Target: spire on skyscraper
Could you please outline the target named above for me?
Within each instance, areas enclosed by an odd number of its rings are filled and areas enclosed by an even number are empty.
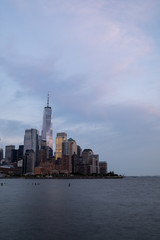
[[[47,103],[47,107],[49,107],[49,90],[48,92]]]

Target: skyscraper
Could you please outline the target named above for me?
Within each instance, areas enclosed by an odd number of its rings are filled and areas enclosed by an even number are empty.
[[[35,158],[37,162],[37,160],[39,147],[39,131],[36,129],[27,129],[25,130],[24,141],[24,156],[27,150],[33,150],[35,154]]]
[[[72,142],[68,140],[64,140],[64,142],[62,144],[62,171],[64,171],[68,173],[69,175],[72,171]]]
[[[58,158],[62,158],[62,144],[66,139],[67,141],[67,134],[64,132],[60,132],[62,133],[57,133],[56,142],[56,161]]]
[[[47,101],[47,105],[48,106],[44,107],[43,119],[42,136],[42,141],[46,141],[46,146],[50,146],[49,147],[52,151],[53,153],[53,142],[52,125],[52,109],[49,105],[49,93],[48,96]]]
[[[30,150],[26,150],[25,155],[23,159],[23,172],[24,174],[27,173],[33,174],[34,173],[35,159],[35,153],[31,148]]]
[[[0,162],[3,158],[3,149],[1,147],[0,152]]]
[[[5,152],[5,157],[6,161],[11,162],[12,156],[12,150],[15,149],[15,145],[8,145],[7,147],[6,145]]]
[[[67,140],[71,143],[71,147],[72,151],[71,154],[74,155],[72,154],[77,154],[77,145],[76,141],[71,138],[70,138]]]

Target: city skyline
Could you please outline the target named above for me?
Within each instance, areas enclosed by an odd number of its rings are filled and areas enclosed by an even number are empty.
[[[46,93],[50,90],[50,104],[53,110],[53,131],[54,147],[57,132],[67,132],[69,137],[73,137],[82,148],[90,148],[99,153],[101,161],[108,161],[109,169],[124,175],[159,175],[160,169],[160,115],[159,78],[160,74],[159,65],[159,16],[160,2],[156,0],[128,1],[124,0],[76,1],[31,1],[6,0],[2,2],[0,12],[1,16],[0,27],[1,38],[0,43],[0,75],[1,83],[0,94],[1,98],[0,105],[0,148],[12,144],[19,145],[23,143],[24,129],[42,129],[42,110],[46,101]]]
[[[0,173],[11,176],[27,176],[44,177],[48,178],[48,176],[53,177],[57,176],[59,177],[74,176],[85,177],[90,176],[107,177],[122,178],[122,176],[114,173],[114,171],[108,172],[107,162],[99,161],[99,154],[95,154],[92,150],[87,148],[82,151],[81,147],[78,145],[74,139],[70,138],[67,139],[67,133],[63,132],[57,133],[56,142],[55,153],[53,153],[52,121],[52,109],[49,105],[49,92],[48,94],[47,101],[47,105],[44,109],[43,117],[42,132],[41,130],[42,135],[39,134],[39,130],[31,128],[32,129],[25,129],[24,140],[24,144],[15,149],[15,145],[5,145],[5,157],[3,154],[3,150],[1,147],[0,158]]]

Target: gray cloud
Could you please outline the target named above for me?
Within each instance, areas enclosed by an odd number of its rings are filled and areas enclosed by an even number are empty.
[[[25,129],[27,129],[29,126],[22,123],[23,122],[17,121],[13,121],[5,119],[0,119],[0,136],[1,140],[0,144],[4,147],[6,145],[7,145],[11,144],[16,145],[17,148],[19,144],[23,144],[24,135]]]
[[[53,127],[55,136],[57,131],[65,131],[79,143],[83,148],[88,147],[93,148],[94,152],[99,153],[101,160],[107,160],[110,168],[118,172],[129,174],[157,174],[159,167],[159,143],[160,127],[159,92],[157,87],[159,83],[157,76],[159,72],[158,67],[155,63],[160,61],[154,58],[157,53],[154,47],[156,37],[145,27],[154,22],[158,12],[159,1],[146,0],[142,1],[110,1],[104,0],[94,1],[46,1],[42,0],[30,1],[13,0],[9,3],[4,1],[0,10],[1,15],[0,64],[0,74],[1,86],[0,90],[1,100],[0,104],[1,112],[0,131],[3,144],[22,143],[25,128],[41,128],[42,120],[42,111],[45,104],[48,89],[51,93],[51,105],[53,109]],[[5,10],[11,9],[6,20]]]

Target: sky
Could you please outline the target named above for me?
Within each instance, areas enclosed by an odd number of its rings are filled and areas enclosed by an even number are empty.
[[[53,124],[54,146],[57,132],[66,132],[68,136],[73,138],[82,149],[91,148],[95,154],[99,154],[100,161],[107,161],[109,171],[114,171],[119,174],[140,176],[149,175],[160,175],[160,49],[159,45],[160,31],[159,25],[160,19],[160,0],[41,0],[0,0],[0,148],[12,144],[18,145],[23,144],[25,129],[36,128],[41,132],[43,114],[43,110],[46,105],[48,90],[50,94],[50,103],[53,113]]]

